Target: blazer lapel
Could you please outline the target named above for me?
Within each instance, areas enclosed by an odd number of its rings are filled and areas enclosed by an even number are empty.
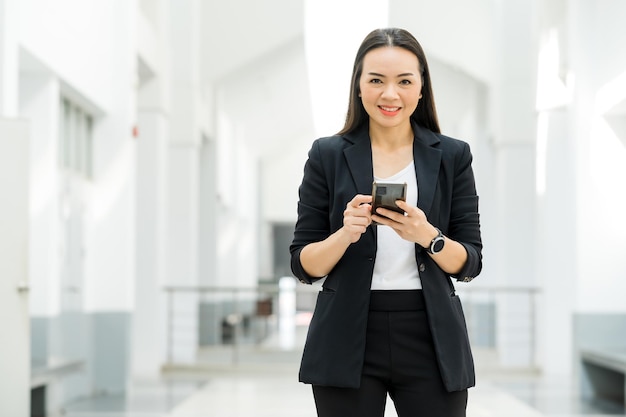
[[[349,141],[354,145],[347,147],[344,151],[344,155],[350,172],[358,193],[367,195],[371,194],[373,178],[373,167],[371,146],[368,133],[362,129],[357,132],[344,136]]]
[[[418,185],[418,206],[428,217],[434,198],[441,161],[441,151],[433,146],[439,143],[439,138],[432,132],[413,123],[413,129],[415,134],[413,150],[415,167]]]
[[[353,144],[344,149],[344,156],[358,194],[370,195],[372,191],[373,175],[373,167],[371,145],[368,130],[363,128],[355,132],[345,135],[344,138]],[[366,232],[369,237],[371,244],[376,245],[377,229],[373,224]]]

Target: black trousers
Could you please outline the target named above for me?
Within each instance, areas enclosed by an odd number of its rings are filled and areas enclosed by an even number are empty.
[[[422,290],[386,290],[384,291],[372,291],[368,319],[365,358],[360,388],[356,389],[313,385],[313,391],[318,417],[383,417],[388,393],[393,402],[399,417],[466,417],[467,390],[448,393],[443,384],[438,367],[425,309]]]

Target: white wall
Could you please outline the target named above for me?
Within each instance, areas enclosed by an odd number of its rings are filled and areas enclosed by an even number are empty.
[[[69,1],[61,3],[51,3],[44,0],[25,0],[18,2],[19,41],[21,46],[35,56],[61,78],[71,83],[72,87],[105,111],[111,111],[116,90],[121,88],[128,89],[129,84],[122,84],[125,79],[116,79],[116,69],[121,71],[124,63],[122,56],[130,53],[132,46],[127,44],[128,17],[128,7],[124,1],[118,1],[104,3],[96,1]]]
[[[217,104],[218,114],[217,157],[218,195],[218,261],[221,266],[217,274],[219,282],[235,282],[253,285],[259,277],[272,277],[271,222],[295,221],[298,186],[301,180],[302,170],[310,144],[315,138],[312,119],[309,85],[306,81],[307,69],[302,38],[296,38],[272,51],[266,58],[253,62],[219,81]],[[228,278],[235,271],[239,271],[235,280]]]
[[[316,136],[329,136],[340,130],[344,125],[349,96],[352,69],[357,50],[363,39],[374,29],[388,25],[388,1],[373,0],[361,1],[354,0],[338,2],[330,0],[305,0],[305,47],[311,98],[311,107]],[[344,30],[345,22],[350,22],[350,30]]]
[[[493,64],[497,55],[494,35],[494,25],[496,14],[495,6],[498,2],[490,0],[476,0],[468,1],[446,0],[434,2],[426,0],[389,0],[389,19],[390,25],[407,29],[415,36],[424,49],[428,57],[435,58],[454,67],[460,68],[474,78],[483,82],[489,82],[497,73],[497,69]]]
[[[0,3],[0,106],[0,115],[7,117],[16,117],[18,112],[18,26],[15,17],[18,9],[17,0],[1,0]]]
[[[30,149],[30,199],[31,203],[30,218],[30,226],[31,244],[29,254],[30,272],[32,284],[31,302],[31,314],[38,316],[54,316],[60,313],[60,253],[59,242],[60,238],[59,187],[58,156],[57,144],[59,127],[58,122],[60,90],[58,80],[49,72],[22,72],[20,79],[20,114],[30,121],[30,135],[32,145]]]
[[[618,1],[609,1],[597,4],[581,1],[570,1],[571,63],[576,79],[576,89],[572,106],[572,134],[575,139],[577,175],[577,217],[576,226],[578,231],[576,253],[577,273],[576,310],[580,312],[626,312],[626,305],[621,295],[626,291],[626,269],[623,258],[626,248],[626,189],[623,185],[623,180],[626,176],[626,142],[625,131],[619,129],[619,125],[611,125],[610,121],[626,120],[624,105],[626,101],[626,54],[616,52],[626,44],[626,27],[621,23],[621,17],[626,16],[626,3]]]
[[[127,40],[133,39],[134,15],[132,6],[120,1],[114,3],[86,2],[72,2],[57,4],[33,0],[19,3],[20,26],[19,41],[21,46],[61,81],[61,90],[95,116],[94,141],[96,151],[94,155],[94,177],[91,201],[86,210],[85,238],[87,242],[85,292],[85,308],[92,311],[129,310],[133,306],[132,294],[134,275],[134,229],[133,225],[134,199],[134,182],[128,180],[134,177],[134,144],[131,135],[132,127],[135,123],[134,90],[136,60],[132,53],[134,45]],[[53,112],[46,117],[57,116]]]
[[[258,257],[256,250],[259,220],[258,202],[259,180],[258,161],[255,154],[246,147],[246,130],[233,128],[238,115],[230,115],[225,112],[220,112],[217,121],[217,193],[216,221],[217,261],[216,275],[213,284],[218,286],[235,287],[249,287],[255,285],[257,278]],[[221,108],[223,97],[219,92],[217,108]]]
[[[544,152],[543,176],[537,184],[537,276],[544,289],[545,306],[541,316],[544,324],[541,342],[544,369],[549,374],[569,374],[577,360],[573,342],[584,343],[585,334],[573,334],[576,316],[591,316],[601,314],[624,314],[626,310],[621,294],[626,290],[624,278],[626,270],[621,258],[626,251],[626,221],[623,215],[626,209],[626,192],[621,181],[626,175],[626,140],[620,126],[611,126],[610,120],[626,120],[623,103],[626,99],[626,55],[615,53],[626,41],[626,32],[620,19],[626,12],[626,5],[618,1],[595,3],[573,0],[544,6],[542,10],[540,51],[552,45],[551,55],[557,61],[552,65],[540,67],[543,93],[552,93],[538,103],[540,113],[538,155]],[[611,340],[587,340],[586,343],[613,344]]]

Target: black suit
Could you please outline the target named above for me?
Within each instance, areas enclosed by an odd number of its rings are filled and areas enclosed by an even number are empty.
[[[376,253],[376,226],[370,226],[357,242],[351,245],[328,276],[319,295],[309,330],[300,369],[300,382],[318,385],[355,388],[359,386],[364,354],[371,281]],[[372,152],[368,131],[365,127],[349,134],[318,139],[312,145],[299,191],[298,218],[291,248],[293,273],[304,283],[310,283],[319,278],[307,275],[300,262],[300,252],[307,244],[323,240],[343,226],[343,213],[348,202],[357,194],[370,194],[373,180]],[[467,263],[455,279],[468,282],[480,273],[482,262],[477,195],[471,165],[472,157],[467,143],[438,134],[413,124],[415,136],[413,149],[419,196],[417,202],[408,202],[424,211],[430,223],[439,228],[447,236],[461,243],[467,250]],[[475,384],[474,367],[462,310],[450,276],[441,269],[420,246],[416,244],[416,258],[440,372],[446,389],[452,391],[463,390]]]

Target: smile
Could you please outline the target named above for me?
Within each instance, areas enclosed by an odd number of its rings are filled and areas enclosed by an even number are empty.
[[[378,106],[382,113],[385,115],[391,116],[396,114],[400,111],[401,107],[394,107]]]

